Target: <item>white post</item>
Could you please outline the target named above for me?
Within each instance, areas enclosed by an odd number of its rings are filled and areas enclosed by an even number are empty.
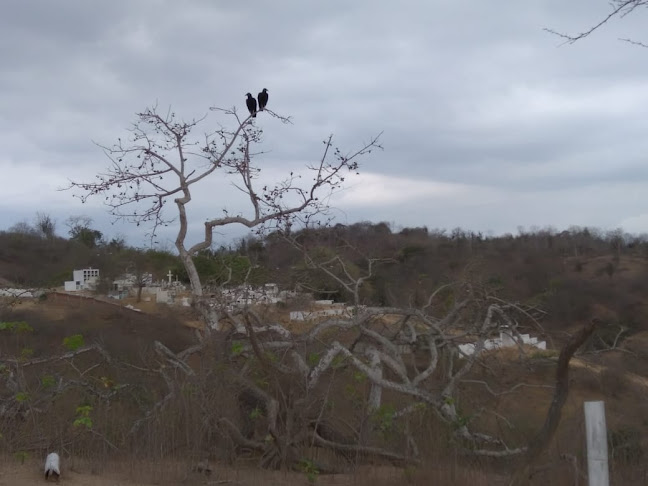
[[[173,276],[171,271],[170,269],[167,275],[168,279],[169,286],[172,282],[172,276]]]
[[[587,449],[588,472],[589,486],[609,486],[608,456],[607,443],[607,434],[604,403],[603,401],[592,401],[584,403]]]

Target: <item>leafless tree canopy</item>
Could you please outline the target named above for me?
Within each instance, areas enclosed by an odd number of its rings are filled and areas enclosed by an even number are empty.
[[[95,182],[71,182],[70,188],[79,190],[76,195],[84,202],[91,196],[101,196],[113,215],[139,225],[145,223],[152,224],[152,235],[162,225],[167,225],[177,217],[178,232],[175,244],[190,279],[195,303],[199,306],[210,328],[218,328],[218,317],[203,299],[203,287],[192,259],[198,252],[211,247],[214,228],[240,223],[250,229],[264,227],[282,227],[297,221],[306,222],[326,212],[328,196],[342,184],[347,173],[358,169],[358,160],[379,146],[377,136],[357,149],[346,154],[333,146],[333,135],[326,138],[321,156],[307,167],[310,177],[290,173],[285,179],[274,184],[257,187],[256,180],[260,170],[254,159],[261,154],[262,131],[250,115],[242,120],[235,109],[212,108],[211,112],[219,115],[232,125],[230,129],[218,120],[219,129],[197,133],[208,117],[181,122],[174,112],[160,113],[156,106],[139,113],[130,131],[130,137],[111,146],[100,146],[111,161],[107,171],[98,175]],[[192,189],[195,184],[209,177],[219,177],[231,181],[250,203],[248,213],[231,214],[224,210],[204,223],[204,239],[191,246],[187,246],[188,207],[192,199]],[[287,124],[290,120],[267,109],[264,113]],[[165,210],[169,201],[173,202],[175,209]]]
[[[50,215],[45,213],[37,212],[35,220],[35,226],[38,232],[45,238],[51,239],[55,236],[56,228],[56,222]]]

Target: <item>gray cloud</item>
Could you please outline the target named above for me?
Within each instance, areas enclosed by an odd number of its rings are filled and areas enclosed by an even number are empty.
[[[68,192],[56,192],[70,178],[90,179],[108,163],[93,141],[109,144],[125,133],[136,112],[156,102],[186,118],[203,115],[211,105],[244,109],[244,92],[269,88],[272,109],[293,117],[294,126],[259,117],[265,132],[263,166],[269,180],[319,157],[322,140],[331,132],[342,147],[352,148],[382,130],[385,152],[375,153],[362,163],[366,178],[354,181],[355,200],[342,193],[335,200],[340,220],[351,222],[361,219],[393,221],[398,224],[514,232],[517,225],[592,225],[640,231],[648,218],[648,204],[642,190],[647,184],[645,122],[648,109],[648,68],[643,61],[647,51],[615,40],[620,37],[643,38],[641,12],[615,21],[594,36],[572,46],[561,46],[558,38],[542,31],[543,26],[571,33],[584,30],[608,11],[607,2],[542,0],[512,3],[403,1],[398,3],[361,1],[300,2],[296,0],[223,4],[205,0],[125,0],[99,3],[80,0],[6,0],[0,20],[0,190],[0,229],[33,215],[35,211],[50,211],[61,220],[71,214],[89,213],[107,234],[123,233],[139,245],[142,231],[129,225],[112,226],[99,200],[82,207]],[[198,188],[194,208],[196,232],[215,207],[243,208],[224,186],[216,202],[211,189]]]

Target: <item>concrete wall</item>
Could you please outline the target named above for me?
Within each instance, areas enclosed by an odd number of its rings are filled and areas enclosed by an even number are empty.
[[[74,281],[65,281],[64,284],[64,290],[67,292],[77,291],[77,283]]]

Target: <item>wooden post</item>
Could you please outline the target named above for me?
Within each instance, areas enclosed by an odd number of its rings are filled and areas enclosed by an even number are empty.
[[[607,441],[607,434],[604,403],[603,401],[591,401],[584,402],[585,424],[586,428],[587,450],[588,474],[589,486],[609,486],[608,456]]]

